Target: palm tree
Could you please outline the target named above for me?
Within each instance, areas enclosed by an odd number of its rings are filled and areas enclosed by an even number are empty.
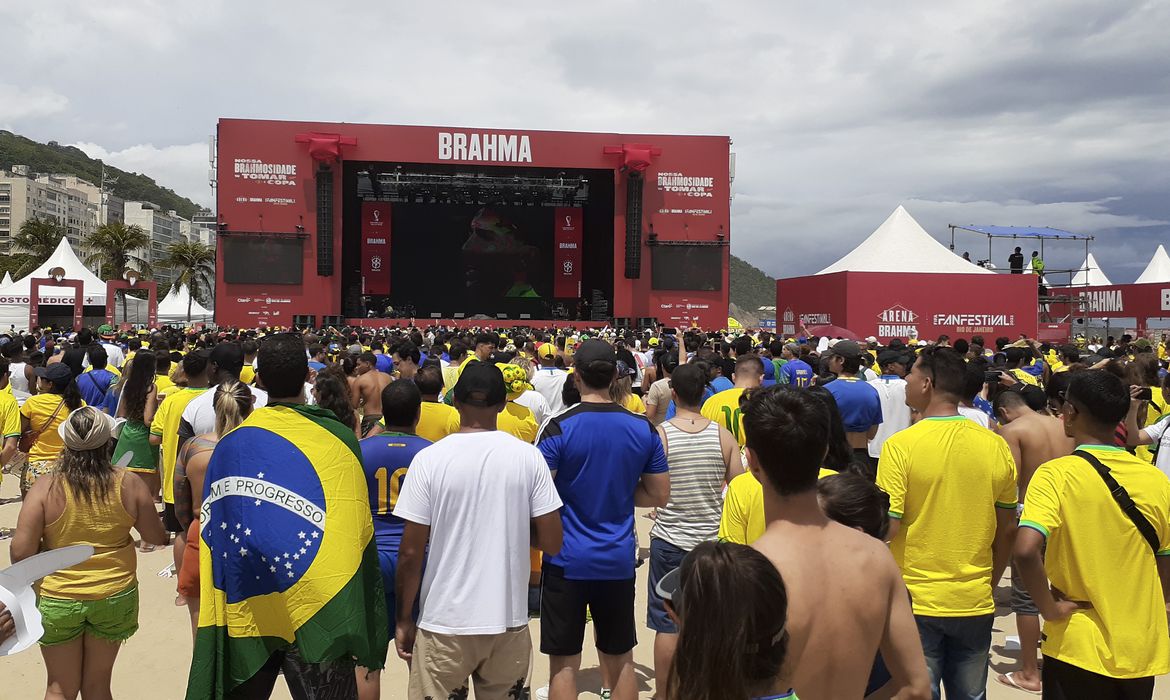
[[[53,253],[65,235],[65,228],[55,219],[33,217],[25,220],[21,225],[16,236],[12,237],[11,242],[14,248],[21,249],[27,256],[27,260],[15,276],[19,278],[27,274],[46,261]]]
[[[109,222],[98,227],[85,241],[92,252],[86,258],[86,265],[99,265],[99,273],[104,279],[113,280],[121,279],[129,267],[134,266],[139,272],[150,274],[150,262],[137,253],[142,250],[149,249],[151,242],[150,235],[139,225],[127,225],[122,222]],[[127,290],[118,290],[122,303],[122,318],[127,319]]]
[[[201,243],[181,241],[171,244],[167,251],[167,257],[158,264],[163,267],[170,268],[173,274],[172,288],[187,286],[189,295],[187,315],[187,321],[190,322],[192,304],[197,295],[210,291],[214,274],[216,253],[214,249]]]

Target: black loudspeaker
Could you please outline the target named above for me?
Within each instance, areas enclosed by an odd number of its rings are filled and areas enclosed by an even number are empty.
[[[312,328],[316,328],[316,317],[312,315],[294,315],[293,319],[293,323],[295,326]]]
[[[614,324],[615,328],[620,329],[630,329],[631,319],[628,317],[618,317],[614,319]]]
[[[658,324],[658,319],[654,317],[639,317],[637,320],[637,327],[640,329],[648,329],[646,328],[656,329]]]
[[[334,259],[333,255],[334,245],[333,217],[334,205],[333,199],[334,187],[334,174],[332,170],[321,168],[316,173],[317,209],[317,275],[322,276],[332,276],[334,272]]]
[[[636,279],[640,277],[641,261],[643,201],[643,178],[641,173],[630,170],[627,174],[626,220],[625,253],[625,279]]]

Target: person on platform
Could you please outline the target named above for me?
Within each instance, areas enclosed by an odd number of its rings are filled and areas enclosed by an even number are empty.
[[[1038,251],[1032,251],[1030,263],[1030,271],[1037,276],[1042,278],[1045,268],[1045,264]]]
[[[1015,247],[1014,251],[1008,258],[1008,262],[1011,274],[1023,274],[1024,258],[1020,247]]]
[[[380,403],[382,391],[391,380],[391,376],[377,369],[377,358],[372,352],[364,352],[358,355],[356,366],[357,379],[351,383],[351,399],[355,408],[359,408],[362,412],[361,435],[367,437],[382,418],[382,411]]]

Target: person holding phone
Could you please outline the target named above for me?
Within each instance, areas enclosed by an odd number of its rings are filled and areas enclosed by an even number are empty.
[[[1157,445],[1155,452],[1154,463],[1162,472],[1170,476],[1170,413],[1163,414],[1154,422],[1141,429],[1138,424],[1138,417],[1146,403],[1153,399],[1153,388],[1130,385],[1131,404],[1125,420],[1128,446],[1133,447],[1141,445]],[[1162,405],[1167,405],[1170,400],[1170,374],[1163,378],[1159,392]]]

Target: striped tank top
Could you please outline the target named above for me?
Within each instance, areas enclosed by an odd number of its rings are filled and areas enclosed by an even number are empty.
[[[670,494],[667,506],[658,510],[656,520],[650,534],[688,552],[702,542],[717,539],[722,509],[722,491],[726,470],[720,442],[719,424],[712,422],[698,433],[689,433],[678,428],[669,420],[661,424],[666,437],[665,447],[669,466]]]

